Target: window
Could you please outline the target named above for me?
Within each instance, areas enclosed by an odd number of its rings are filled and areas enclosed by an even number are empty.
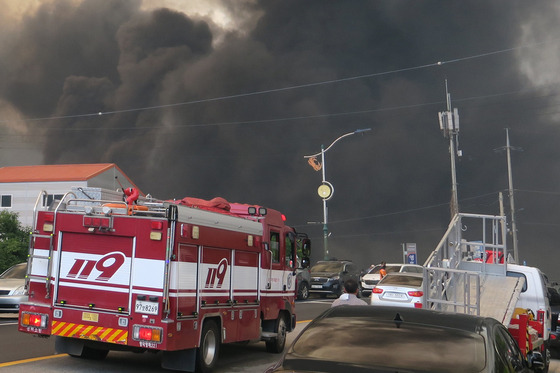
[[[286,266],[291,268],[295,266],[295,262],[296,258],[292,256],[295,254],[295,235],[291,232],[287,232],[285,238],[285,262]]]
[[[524,371],[524,365],[523,363],[524,359],[515,341],[507,331],[502,326],[495,326],[494,332],[495,334],[495,367],[497,372],[519,372]]]
[[[1,198],[1,207],[12,207],[12,195],[2,195]]]
[[[43,206],[45,207],[49,206],[56,200],[63,200],[61,199],[65,196],[62,194],[49,194],[45,196],[43,196]]]
[[[280,247],[280,234],[277,232],[271,232],[270,235],[270,250],[272,257],[272,262],[274,263],[278,263],[279,261]]]
[[[508,270],[506,275],[510,277],[520,277],[524,279],[524,285],[523,283],[522,293],[527,291],[527,280],[526,276],[522,273],[510,271],[509,272]]]

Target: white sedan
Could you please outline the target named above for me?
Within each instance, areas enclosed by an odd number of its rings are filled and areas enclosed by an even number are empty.
[[[372,290],[370,304],[374,306],[396,306],[414,308],[422,308],[424,295],[422,286],[423,282],[423,275],[420,273],[390,273],[380,281]]]

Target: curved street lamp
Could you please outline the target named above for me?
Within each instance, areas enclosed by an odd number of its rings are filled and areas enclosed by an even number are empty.
[[[333,197],[334,189],[332,184],[326,180],[325,153],[332,148],[335,143],[344,138],[353,135],[369,131],[372,129],[370,127],[365,129],[358,129],[352,132],[342,135],[336,139],[325,149],[323,144],[321,147],[321,152],[311,155],[304,156],[317,172],[320,168],[322,171],[322,182],[317,191],[323,202],[323,232],[324,254],[324,260],[329,260],[328,241],[328,215],[327,200]],[[321,155],[321,162],[320,164],[316,161],[316,157]]]

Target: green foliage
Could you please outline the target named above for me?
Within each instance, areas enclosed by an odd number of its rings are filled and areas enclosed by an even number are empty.
[[[0,212],[0,273],[15,264],[23,262],[27,260],[29,240],[29,234],[21,225],[18,219],[18,214],[4,210]]]

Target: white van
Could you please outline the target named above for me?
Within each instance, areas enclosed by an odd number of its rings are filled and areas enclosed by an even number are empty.
[[[548,297],[546,276],[537,268],[507,263],[507,276],[516,277],[523,277],[525,280],[525,284],[519,297],[516,307],[521,308],[530,309],[537,318],[538,311],[544,311],[545,317],[545,325],[543,333],[543,337],[546,342],[548,342],[551,328],[551,310]]]

